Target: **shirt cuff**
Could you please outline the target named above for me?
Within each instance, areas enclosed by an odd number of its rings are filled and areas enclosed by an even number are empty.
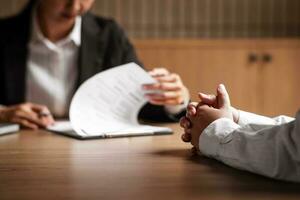
[[[270,124],[270,125],[274,124],[274,120],[271,118],[259,115],[256,114],[243,111],[240,110],[239,119],[238,123],[240,126],[244,126],[250,124]]]
[[[190,101],[189,91],[188,93],[187,89],[184,93],[184,100],[182,104],[173,106],[164,106],[165,110],[168,114],[175,115],[180,113],[186,109]]]
[[[219,153],[220,146],[229,142],[232,140],[232,135],[229,133],[231,133],[235,130],[240,127],[240,126],[231,120],[226,118],[220,118],[211,123],[202,133],[199,138],[199,149],[201,154],[210,157],[214,157],[214,158],[218,157]]]
[[[188,101],[186,102],[185,102],[182,104],[174,106],[165,106],[165,111],[169,114],[175,115],[180,113],[187,108],[189,101]]]

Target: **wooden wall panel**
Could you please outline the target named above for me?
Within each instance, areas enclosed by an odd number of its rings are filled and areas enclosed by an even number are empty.
[[[95,0],[95,4],[93,10],[96,14],[115,18],[126,30],[132,38],[238,38],[247,38],[300,37],[300,0],[150,0]],[[6,16],[17,12],[28,0],[11,0],[9,1],[0,1],[0,16]]]
[[[198,100],[197,95],[199,91],[206,93],[214,93],[218,84],[223,83],[226,85],[231,96],[232,104],[241,109],[271,116],[282,114],[293,115],[300,106],[300,93],[297,92],[300,80],[297,78],[300,72],[300,61],[299,57],[300,47],[300,40],[194,40],[135,40],[134,43],[138,51],[138,55],[144,63],[147,69],[151,69],[155,67],[165,67],[171,71],[179,74],[190,91],[193,100]],[[264,63],[261,59],[264,53],[270,54],[273,60],[269,63]],[[258,55],[257,62],[249,62],[249,54]],[[268,69],[267,71],[262,69]]]

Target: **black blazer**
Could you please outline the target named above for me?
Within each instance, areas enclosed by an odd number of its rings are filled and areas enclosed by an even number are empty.
[[[134,49],[123,30],[113,20],[95,16],[95,15],[88,13],[82,17],[82,42],[78,60],[79,74],[77,82],[77,87],[86,80],[97,73],[109,68],[130,62],[134,62],[142,66],[137,57]],[[31,34],[31,16],[33,5],[29,4],[19,15],[9,18],[0,20],[0,104],[5,105],[13,105],[25,102],[26,86],[26,74],[28,51],[28,46]],[[140,118],[153,121],[177,121],[184,113],[177,116],[171,116],[165,112],[163,106],[155,106],[148,104],[140,111]]]

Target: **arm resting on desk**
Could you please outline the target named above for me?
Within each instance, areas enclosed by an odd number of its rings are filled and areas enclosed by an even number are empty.
[[[243,126],[239,125],[228,119],[222,118],[215,121],[206,128],[200,137],[199,145],[201,153],[209,157],[211,157],[223,162],[233,167],[263,175],[269,177],[284,180],[300,182],[300,111],[297,116],[296,120],[291,121],[292,118],[282,117],[275,118],[272,120],[269,118],[257,118],[259,122],[255,124],[253,119],[250,123],[243,124]],[[242,113],[241,118],[247,118],[247,113]],[[255,116],[250,114],[250,118]],[[245,119],[241,119],[241,121],[246,121]]]

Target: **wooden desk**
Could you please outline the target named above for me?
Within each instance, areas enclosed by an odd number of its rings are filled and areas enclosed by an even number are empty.
[[[0,137],[0,199],[41,199],[45,200],[72,199],[171,199],[255,199],[300,199],[300,184],[295,184],[276,181],[230,168],[216,161],[191,155],[189,151],[190,146],[180,141],[180,128],[175,123],[170,125],[176,133],[170,136],[160,136],[81,141],[43,131],[22,131],[18,134],[14,134]]]

